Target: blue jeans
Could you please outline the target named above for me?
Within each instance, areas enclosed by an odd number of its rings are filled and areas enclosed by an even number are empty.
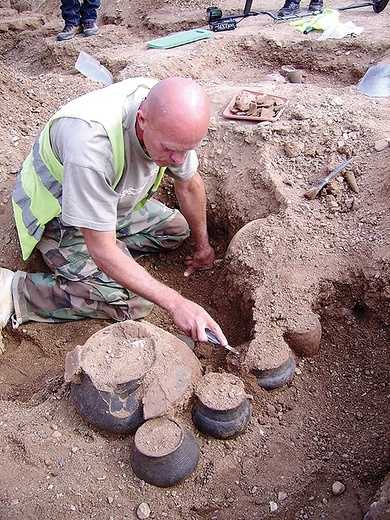
[[[82,1],[74,0],[61,0],[61,13],[66,25],[72,25],[77,26],[83,24],[87,22],[96,22],[97,16],[97,10],[100,6],[100,0],[86,0]]]

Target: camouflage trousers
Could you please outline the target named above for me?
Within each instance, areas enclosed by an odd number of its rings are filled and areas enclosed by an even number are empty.
[[[147,315],[153,307],[152,303],[122,287],[98,268],[89,254],[81,231],[77,228],[65,226],[57,217],[46,226],[44,235],[37,246],[52,273],[28,273],[17,270],[12,286],[15,310],[13,320],[14,326],[30,321],[55,322],[87,318],[111,318],[118,321],[141,318]],[[130,214],[118,222],[116,232],[118,246],[129,256],[137,257],[141,253],[152,253],[177,248],[189,235],[188,224],[180,212],[169,208],[154,199],[150,199],[139,211]]]

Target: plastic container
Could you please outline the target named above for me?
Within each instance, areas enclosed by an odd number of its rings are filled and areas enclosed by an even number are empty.
[[[137,431],[134,438],[134,444],[131,462],[134,473],[141,479],[150,484],[160,487],[169,487],[174,486],[182,482],[195,470],[200,458],[200,450],[198,442],[192,433],[173,419],[165,418],[147,420]]]
[[[390,64],[381,64],[370,67],[364,76],[360,81],[358,85],[358,89],[364,94],[368,96],[375,97],[390,97]]]
[[[113,84],[113,77],[111,73],[96,59],[94,57],[83,51],[80,51],[79,55],[75,64],[75,69],[77,70],[90,79],[97,82],[101,82],[107,85]]]

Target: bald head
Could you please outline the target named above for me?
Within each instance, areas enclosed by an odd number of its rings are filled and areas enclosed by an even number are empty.
[[[152,88],[143,106],[144,113],[149,120],[154,126],[164,130],[169,129],[170,132],[175,131],[184,138],[194,141],[201,141],[207,130],[210,118],[210,104],[209,99],[203,87],[195,81],[188,78],[178,77],[171,77],[162,80]]]

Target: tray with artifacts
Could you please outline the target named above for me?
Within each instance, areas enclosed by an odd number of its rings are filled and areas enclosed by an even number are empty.
[[[223,113],[224,117],[232,119],[239,119],[257,121],[276,121],[281,116],[288,104],[288,99],[270,94],[242,89],[235,95]]]

